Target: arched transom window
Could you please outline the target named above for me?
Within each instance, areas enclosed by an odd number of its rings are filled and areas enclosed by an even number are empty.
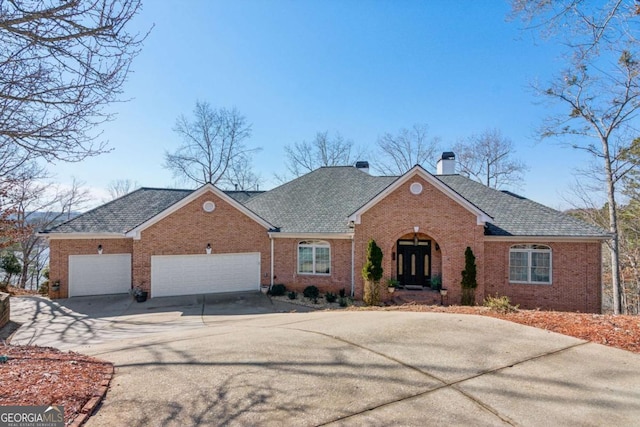
[[[316,240],[311,241],[301,241],[298,245],[298,274],[308,274],[329,275],[331,266],[330,246],[328,242]]]
[[[520,244],[511,246],[509,256],[509,281],[513,283],[552,284],[552,251],[550,247],[545,245],[531,244]]]

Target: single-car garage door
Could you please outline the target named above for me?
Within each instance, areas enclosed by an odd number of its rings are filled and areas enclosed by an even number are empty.
[[[242,291],[260,290],[260,253],[238,253],[236,254],[196,255],[159,255],[151,257],[151,297]]]
[[[125,293],[129,292],[131,285],[131,254],[105,254],[101,255],[73,255],[69,256],[69,297],[80,296]]]

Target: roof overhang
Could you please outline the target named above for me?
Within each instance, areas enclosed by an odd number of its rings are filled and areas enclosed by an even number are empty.
[[[526,236],[485,236],[485,241],[496,242],[509,242],[526,243],[549,242],[600,242],[609,240],[613,237],[609,235],[589,236],[546,236],[542,235],[536,236]]]
[[[39,237],[43,237],[49,240],[71,240],[84,239],[82,240],[91,239],[117,239],[128,238],[124,233],[61,233],[53,233],[41,232],[36,234]]]
[[[356,224],[360,224],[362,215],[371,208],[390,194],[408,181],[418,176],[449,197],[471,213],[476,216],[477,225],[483,225],[488,222],[493,221],[491,217],[472,203],[420,166],[416,165],[373,198],[359,209],[349,216],[348,220]]]
[[[124,236],[133,238],[138,241],[141,237],[141,232],[147,228],[174,213],[183,207],[192,202],[205,193],[210,192],[253,220],[269,231],[275,227],[249,209],[226,194],[221,190],[209,183],[207,183],[187,196],[151,218],[127,232]]]
[[[276,232],[269,232],[268,234],[270,238],[298,239],[312,239],[335,240],[349,240],[353,239],[354,235],[353,233],[298,233]]]

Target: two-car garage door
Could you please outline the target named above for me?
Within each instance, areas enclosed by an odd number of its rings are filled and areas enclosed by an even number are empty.
[[[151,297],[210,293],[260,290],[260,253],[235,253],[237,254],[193,255],[157,255],[151,257]]]

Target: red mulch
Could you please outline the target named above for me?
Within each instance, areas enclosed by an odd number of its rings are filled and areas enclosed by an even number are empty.
[[[6,290],[2,290],[2,292],[4,292],[8,293],[12,296],[29,295],[38,295],[38,292],[34,290],[28,290],[17,287],[15,287],[11,285],[9,285]]]
[[[12,405],[31,406],[60,405],[64,406],[65,425],[71,425],[75,420],[77,425],[84,421],[90,414],[103,396],[113,375],[113,364],[73,352],[65,352],[48,347],[0,345],[0,356],[8,356],[8,360],[0,365],[0,406]]]

